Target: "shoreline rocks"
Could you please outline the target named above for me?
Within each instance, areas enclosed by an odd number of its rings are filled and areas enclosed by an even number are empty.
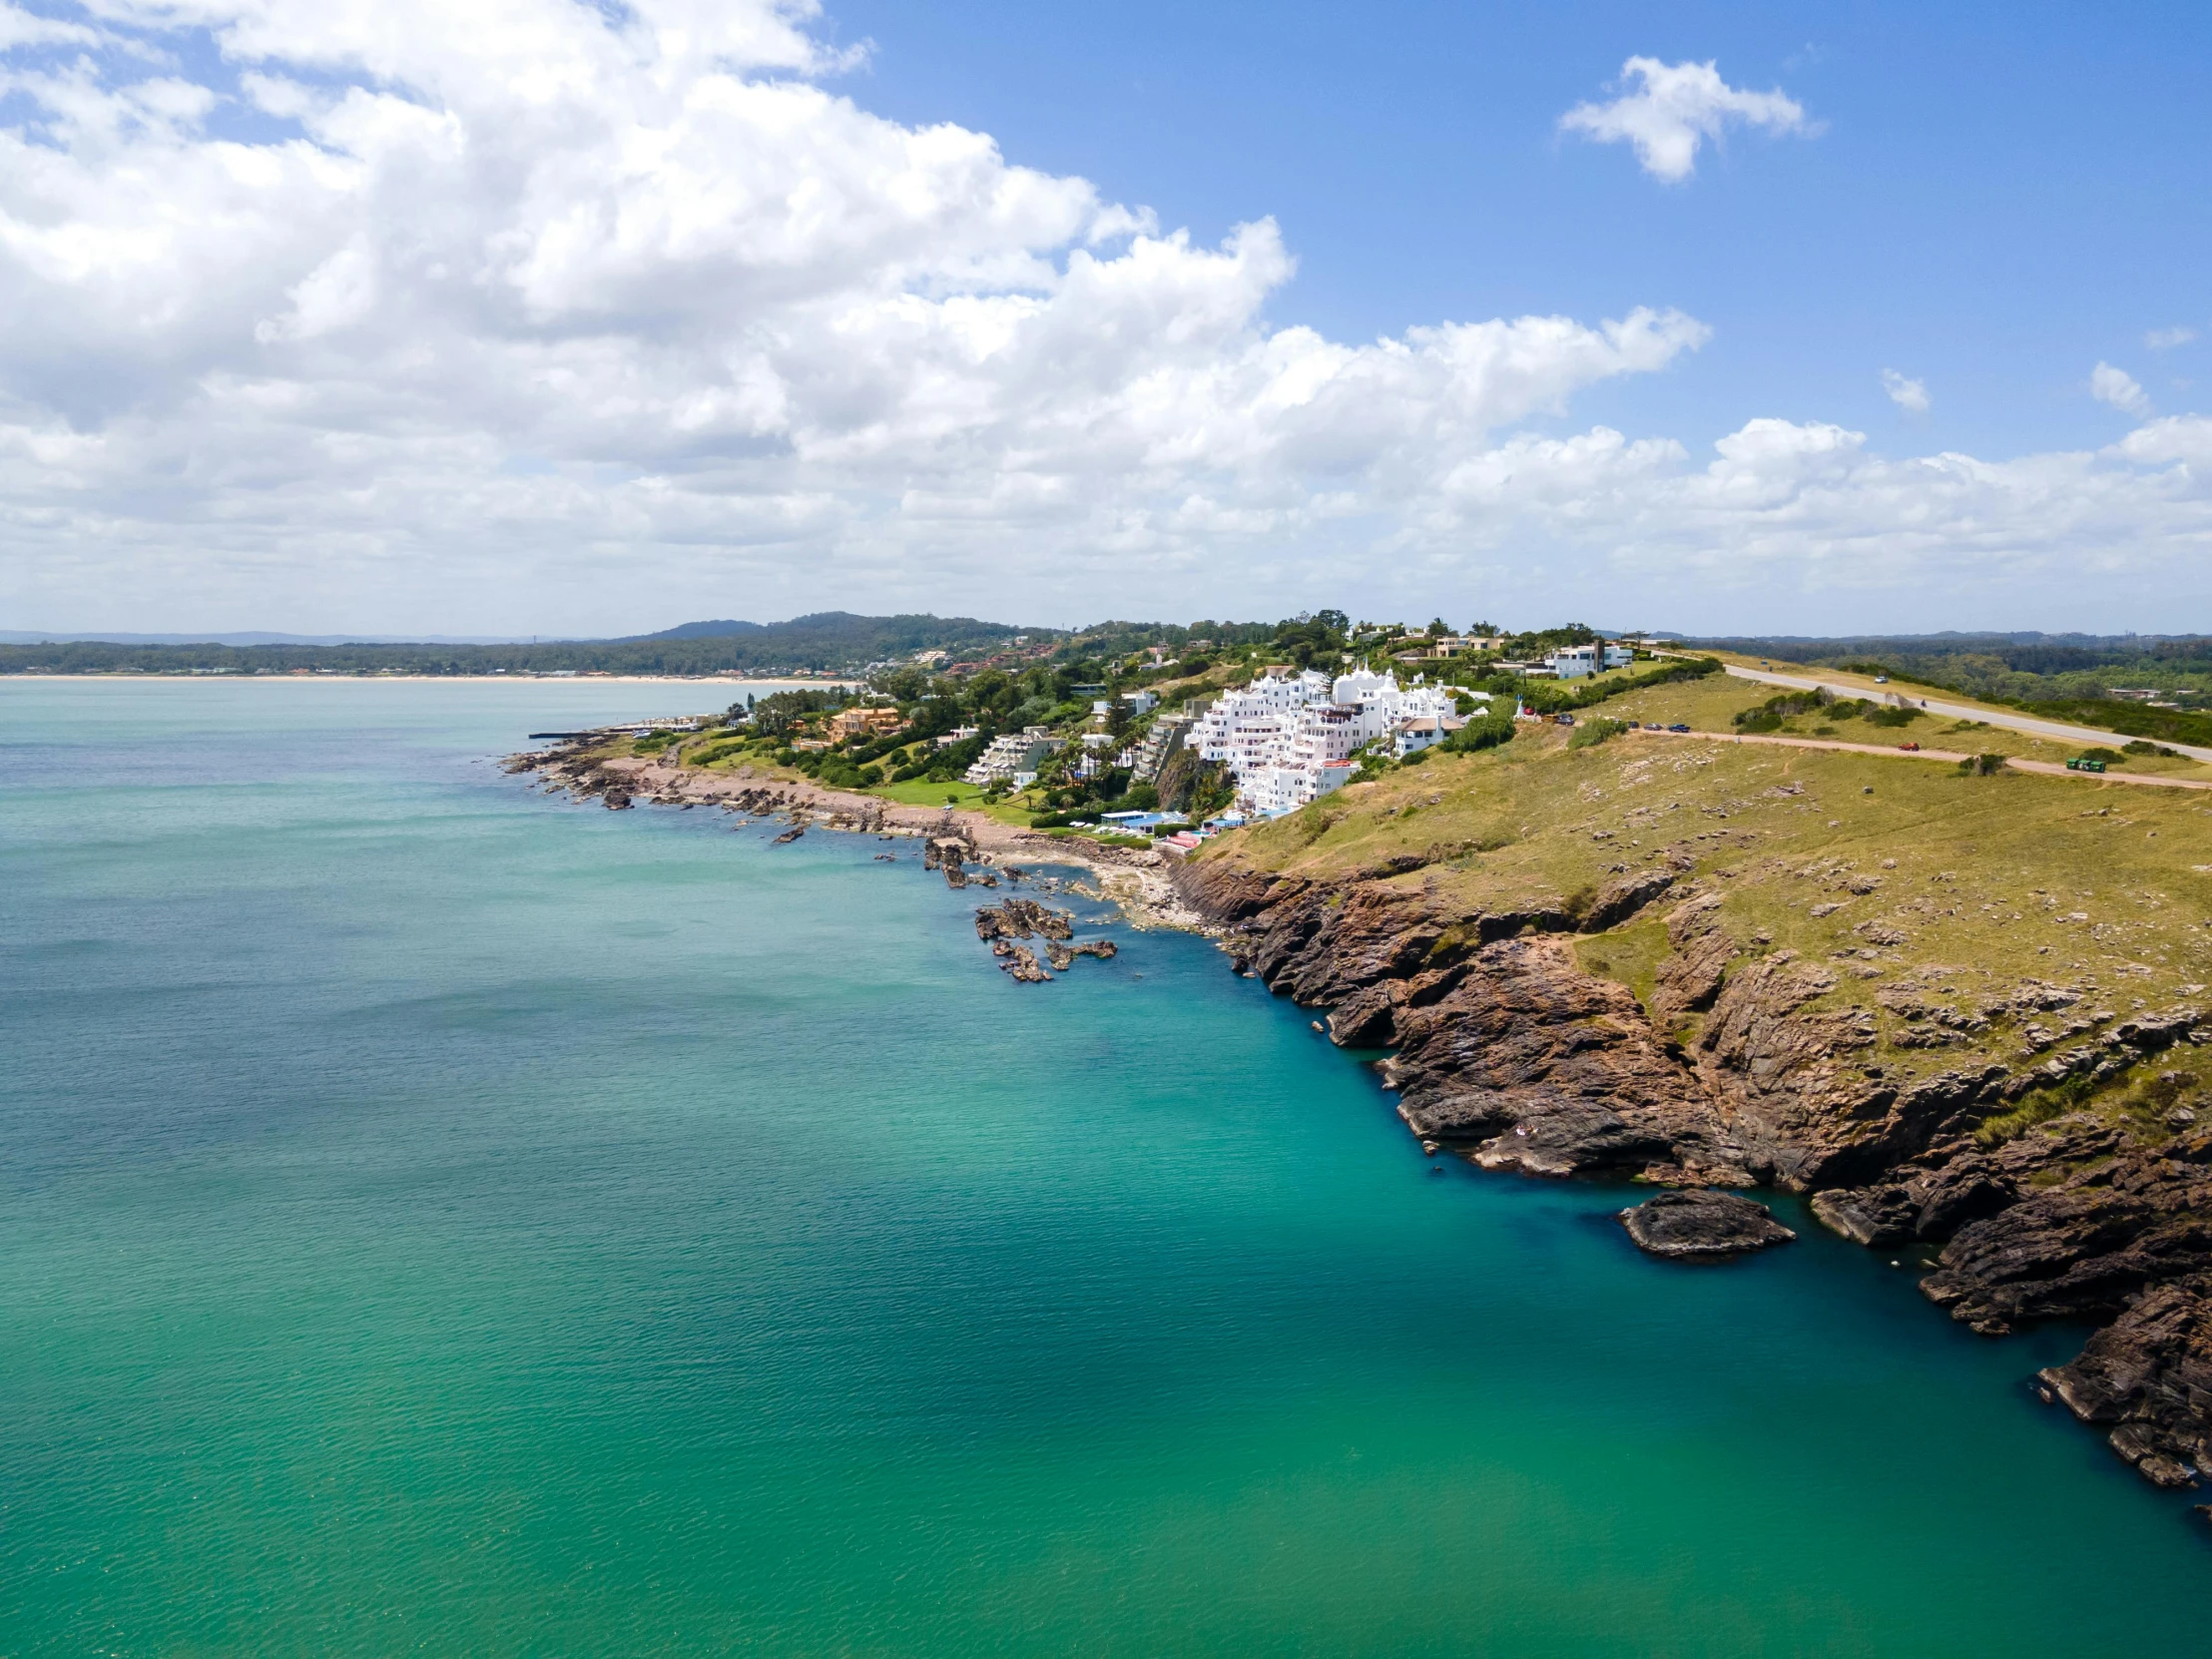
[[[1795,1232],[1777,1222],[1765,1207],[1741,1196],[1708,1190],[1666,1191],[1643,1203],[1620,1211],[1618,1217],[1633,1242],[1645,1252],[1669,1259],[1725,1259],[1796,1240]]]
[[[590,737],[504,758],[503,768],[509,775],[534,774],[549,793],[562,793],[580,802],[619,793],[625,806],[635,799],[678,807],[711,806],[749,820],[788,816],[798,822],[817,820],[829,830],[922,839],[958,839],[962,876],[947,885],[999,886],[1001,874],[969,867],[1015,856],[1034,862],[1075,865],[1089,872],[1101,896],[1118,907],[1133,927],[1212,932],[1210,924],[1186,903],[1172,882],[1172,862],[1154,849],[1118,847],[1002,824],[984,815],[951,808],[905,807],[870,796],[845,794],[803,780],[758,776],[750,765],[728,772],[690,770],[655,757],[599,756]],[[1008,884],[1029,874],[1017,864],[1003,873]],[[924,846],[924,861],[932,868],[943,867]]]
[[[1085,955],[1104,960],[1118,955],[1118,946],[1110,939],[1073,940],[1073,918],[1069,912],[1053,909],[1033,899],[1015,895],[996,906],[979,907],[974,914],[977,937],[990,944],[1002,967],[1019,982],[1043,982],[1052,976],[1037,966],[1034,950],[1013,941],[1034,938],[1042,939],[1046,962],[1052,971],[1067,972],[1077,956]]]

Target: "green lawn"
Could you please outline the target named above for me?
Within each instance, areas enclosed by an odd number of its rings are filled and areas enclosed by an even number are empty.
[[[864,793],[901,805],[928,807],[951,805],[961,810],[981,812],[999,822],[1026,827],[1034,813],[1041,809],[1022,804],[1019,796],[995,807],[986,803],[982,789],[962,782],[938,783],[917,780],[907,783],[882,785]]]

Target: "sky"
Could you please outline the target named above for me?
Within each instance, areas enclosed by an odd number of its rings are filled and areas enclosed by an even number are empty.
[[[1965,629],[2212,630],[2212,8],[2115,4],[1453,6],[849,0],[0,0],[0,629],[629,634],[697,617],[925,610],[1031,623],[1281,616],[1330,604],[1364,616],[1809,633]]]

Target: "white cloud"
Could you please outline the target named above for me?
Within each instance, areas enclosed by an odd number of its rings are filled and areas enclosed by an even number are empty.
[[[2187,325],[2178,325],[2170,327],[2150,330],[2144,336],[2145,345],[2152,350],[2170,349],[2190,342],[2197,338],[2197,329]]]
[[[1015,166],[983,134],[882,121],[829,88],[803,3],[640,0],[619,14],[563,0],[485,0],[462,32],[426,0],[95,0],[87,29],[123,28],[145,78],[119,85],[43,48],[0,61],[13,127],[0,124],[0,609],[22,626],[480,632],[630,631],[701,615],[923,607],[1065,623],[1109,613],[1252,615],[1335,601],[1449,615],[1473,605],[1698,625],[1803,623],[1810,594],[1825,625],[1991,620],[1987,601],[2097,572],[2096,605],[2194,589],[2212,531],[2212,448],[2192,416],[2149,422],[2110,450],[1989,463],[1954,455],[1891,461],[1839,426],[1751,419],[1699,464],[1676,438],[1570,426],[1579,392],[1682,362],[1709,330],[1674,310],[1442,322],[1362,344],[1266,320],[1296,263],[1265,218],[1208,248],[1073,179]],[[163,29],[204,25],[243,75],[244,110],[177,76]],[[248,114],[277,131],[254,143],[228,137]],[[1902,583],[1917,609],[1884,613]]]
[[[1802,106],[1779,90],[1761,93],[1730,87],[1719,76],[1716,62],[1670,64],[1639,55],[1626,60],[1621,75],[1622,94],[1607,104],[1581,103],[1560,118],[1561,131],[1584,134],[1595,142],[1630,142],[1646,172],[1668,183],[1679,183],[1693,176],[1699,147],[1707,138],[1718,142],[1729,125],[1740,124],[1778,135],[1796,133],[1810,136],[1815,132]]]
[[[2087,388],[2095,399],[2140,418],[2151,414],[2151,403],[2139,383],[2127,372],[2100,360],[2091,372]]]
[[[1881,377],[1885,392],[1900,409],[1912,414],[1926,414],[1933,402],[1924,380],[1909,377],[1892,368],[1884,368]]]
[[[34,14],[9,1],[0,5],[0,52],[31,45],[95,45],[101,38],[93,29],[64,20]]]

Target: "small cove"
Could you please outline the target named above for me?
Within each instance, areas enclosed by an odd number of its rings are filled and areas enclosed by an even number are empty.
[[[1777,1205],[1801,1241],[1747,1263],[1690,1270],[1640,1257],[1611,1219],[1622,1190],[1429,1170],[1370,1072],[1195,938],[1112,928],[1122,953],[1041,987],[1010,984],[973,936],[973,903],[873,839],[816,832],[783,847],[708,811],[611,813],[544,798],[489,764],[529,731],[680,707],[682,687],[0,683],[0,1006],[11,1061],[0,1084],[0,1623],[9,1653],[1734,1654],[2179,1654],[2197,1644],[2212,1533],[2023,1386],[2076,1333],[1980,1341],[1923,1304],[1906,1274]]]

